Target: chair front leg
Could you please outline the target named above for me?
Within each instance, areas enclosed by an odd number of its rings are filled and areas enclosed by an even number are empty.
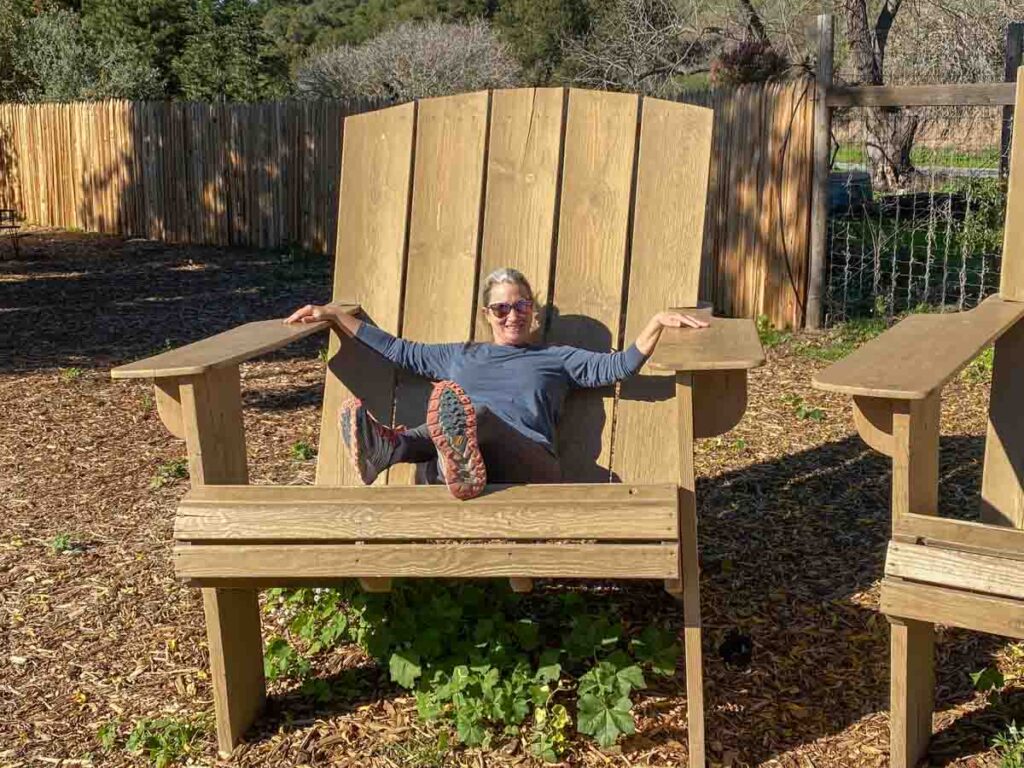
[[[265,683],[257,590],[204,588],[203,593],[219,749],[222,755],[230,754],[265,702]],[[248,484],[244,428],[242,419],[239,369],[236,365],[209,370],[202,375],[180,378],[177,396],[181,410],[181,424],[188,450],[192,486]],[[174,392],[166,394],[167,402],[175,402]]]
[[[935,632],[933,623],[889,616],[891,628],[891,663],[890,762],[891,768],[915,768],[924,756],[931,736],[935,686],[934,661]]]

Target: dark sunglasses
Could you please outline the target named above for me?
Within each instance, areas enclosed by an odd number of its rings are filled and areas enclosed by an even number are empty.
[[[509,303],[503,302],[487,305],[487,309],[498,318],[502,319],[509,315],[513,308],[518,315],[523,315],[533,310],[533,300],[520,299],[513,303]]]

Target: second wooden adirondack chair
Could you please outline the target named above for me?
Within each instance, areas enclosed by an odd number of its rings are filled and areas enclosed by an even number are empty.
[[[587,391],[570,397],[558,433],[566,476],[578,484],[494,487],[470,502],[454,501],[444,487],[409,487],[411,474],[396,466],[376,487],[361,487],[343,453],[337,420],[340,402],[354,392],[374,411],[409,425],[423,422],[427,382],[401,376],[356,341],[331,337],[316,486],[248,487],[238,363],[324,328],[283,326],[280,319],[253,323],[171,352],[113,370],[114,378],[154,377],[159,411],[169,429],[188,443],[192,490],[181,503],[175,527],[177,576],[203,588],[220,747],[228,753],[259,710],[264,694],[257,589],[268,586],[318,584],[358,576],[367,589],[388,589],[391,577],[503,577],[524,591],[533,577],[658,579],[683,598],[690,766],[704,766],[703,694],[693,439],[723,433],[740,419],[746,407],[746,370],[764,362],[753,322],[715,318],[708,330],[666,332],[647,371],[613,391]],[[345,119],[334,298],[391,333],[427,343],[486,338],[474,297],[480,276],[499,266],[516,266],[533,280],[537,298],[549,304],[546,340],[597,349],[620,348],[656,310],[697,305],[712,126],[710,110],[631,95],[559,89],[520,89],[424,100]]]
[[[892,539],[888,548],[880,607],[891,623],[891,765],[895,768],[914,768],[924,756],[931,736],[934,699],[934,624],[940,623],[1024,639],[1024,470],[1024,169],[1024,134],[1015,127],[999,292],[968,313],[913,315],[814,378],[815,387],[853,395],[855,427],[868,445],[892,458]],[[994,341],[995,349],[981,496],[981,523],[938,518],[938,461],[940,398],[944,384]],[[1016,115],[1024,115],[1024,71],[1017,74]]]

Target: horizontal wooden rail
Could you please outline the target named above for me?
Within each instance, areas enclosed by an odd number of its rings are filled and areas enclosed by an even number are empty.
[[[849,87],[835,86],[827,90],[826,102],[829,107],[875,106],[881,107],[938,106],[1014,106],[1015,85],[1010,83],[913,85],[907,86],[857,86]]]
[[[670,579],[680,577],[678,544],[621,544],[546,543],[542,544],[365,544],[196,545],[178,544],[174,551],[176,576],[209,587],[219,579],[261,579],[365,577],[426,577],[443,578],[532,577],[632,579]]]

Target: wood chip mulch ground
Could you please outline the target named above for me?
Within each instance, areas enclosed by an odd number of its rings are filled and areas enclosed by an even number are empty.
[[[101,748],[97,731],[107,722],[210,713],[212,706],[200,595],[174,581],[170,556],[173,513],[188,480],[153,482],[162,467],[184,457],[184,446],[163,430],[147,383],[110,381],[109,368],[255,319],[282,315],[301,302],[327,300],[330,270],[327,259],[269,252],[171,246],[155,242],[70,233],[38,232],[22,238],[20,260],[0,241],[0,766],[145,765],[145,758]],[[846,400],[811,390],[810,375],[824,364],[799,353],[808,340],[796,337],[770,350],[768,364],[751,375],[749,410],[738,428],[722,438],[700,442],[698,459],[709,754],[713,765],[803,767],[887,765],[888,629],[875,607],[888,532],[889,462],[858,441]],[[412,702],[354,648],[343,648],[318,661],[317,674],[351,682],[352,697],[319,707],[285,684],[272,685],[269,709],[229,761],[217,760],[212,733],[190,759],[198,765],[293,766],[536,765],[515,742],[491,751],[456,749],[437,755],[435,730],[418,722]],[[930,764],[973,767],[999,764],[990,741],[1014,717],[1024,720],[1024,645],[967,631],[940,631],[937,711]],[[314,338],[242,368],[251,477],[254,483],[312,483],[316,462],[293,459],[291,444],[317,441],[323,364],[317,357],[322,340]],[[978,504],[988,382],[961,377],[947,388],[942,414],[941,513],[971,517]],[[575,740],[567,764],[588,766],[683,765],[686,755],[685,687],[681,676],[640,696],[637,734],[608,752]],[[678,605],[655,585],[619,585],[614,600],[632,615],[678,621]],[[1001,668],[1008,686],[997,703],[976,692],[968,675],[988,666]],[[752,661],[740,667],[724,664],[719,647],[732,630],[752,637]]]

